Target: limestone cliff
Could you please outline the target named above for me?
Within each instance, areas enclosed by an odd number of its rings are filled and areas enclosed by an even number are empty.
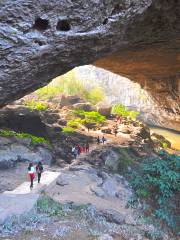
[[[86,65],[88,66],[79,67],[75,69],[76,78],[82,81],[86,88],[90,89],[94,86],[100,86],[104,89],[106,97],[104,100],[105,103],[111,105],[116,103],[120,103],[126,106],[131,109],[138,110],[136,111],[140,112],[139,118],[148,124],[153,125],[174,129],[180,131],[180,118],[178,114],[174,113],[170,113],[166,110],[160,106],[150,93],[149,94],[146,90],[142,89],[140,85],[134,82],[129,79],[100,68],[90,65]],[[164,101],[163,97],[160,101]]]
[[[96,64],[116,72],[133,78],[133,80],[139,82],[151,92],[158,101],[161,91],[164,101],[163,106],[168,108],[171,111],[178,111],[178,102],[179,54],[180,25],[179,22],[180,2],[176,0],[81,0],[74,1],[72,0],[63,0],[59,1],[55,0],[27,0],[1,0],[0,5],[0,107],[14,100],[19,98],[41,86],[46,85],[51,79],[68,71],[76,66],[92,63],[110,54],[119,52],[118,56],[111,58],[106,58]],[[156,85],[156,91],[153,89]]]

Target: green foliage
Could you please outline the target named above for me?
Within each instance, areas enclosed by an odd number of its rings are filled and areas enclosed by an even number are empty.
[[[168,148],[168,144],[165,142],[163,142],[162,145],[163,148],[166,149]]]
[[[14,131],[6,130],[0,130],[0,136],[5,137],[10,137],[25,138],[30,138],[31,140],[31,142],[32,144],[43,143],[50,146],[50,142],[42,137],[38,137],[27,133],[18,133]]]
[[[67,126],[73,128],[77,129],[80,128],[81,123],[81,119],[80,118],[76,118],[76,119],[69,120],[67,123]]]
[[[136,191],[137,195],[144,198],[148,198],[150,201],[154,201],[156,207],[155,208],[154,214],[158,217],[163,220],[171,227],[177,230],[177,226],[178,218],[176,210],[177,210],[177,206],[176,195],[180,188],[180,172],[179,174],[180,166],[180,157],[176,155],[171,155],[165,152],[166,151],[161,151],[158,157],[147,159],[140,165],[141,174],[137,174],[133,176],[131,174],[131,182]]]
[[[138,114],[139,114],[139,113],[135,111],[131,111],[127,110],[127,109],[124,105],[120,104],[116,104],[114,105],[113,105],[111,113],[117,115],[124,117],[130,117],[132,119],[136,119]]]
[[[75,111],[74,109],[73,114],[76,116],[82,119],[88,119],[96,123],[102,123],[106,120],[105,116],[104,116],[99,113],[95,111],[86,111],[79,109],[76,110]]]
[[[84,98],[91,103],[95,105],[100,102],[105,98],[105,94],[102,88],[100,87],[95,87],[93,88],[89,91],[85,91],[83,95]]]
[[[37,202],[37,209],[39,213],[44,213],[49,215],[50,216],[60,216],[64,215],[63,206],[60,204],[47,197],[44,197],[40,198]]]
[[[37,101],[34,99],[27,99],[25,102],[25,106],[27,106],[30,110],[31,111],[37,110],[38,111],[46,111],[48,108],[48,104],[44,102],[38,101]]]
[[[68,124],[70,124],[72,128],[74,124],[76,126],[78,126],[83,125],[88,128],[96,127],[103,123],[106,119],[105,116],[104,116],[99,113],[94,111],[90,111],[90,112],[79,109],[73,111],[74,116],[79,117],[74,120],[69,121]]]
[[[67,134],[71,134],[75,132],[74,128],[70,127],[64,127],[62,131],[63,133]]]
[[[90,90],[86,89],[81,81],[77,79],[73,71],[71,71],[66,74],[62,76],[56,78],[48,85],[42,88],[41,88],[34,93],[34,95],[37,99],[46,100],[51,100],[61,94],[70,95],[78,95],[93,104],[96,104],[104,99],[105,95],[103,89],[99,87],[95,87]]]
[[[55,96],[59,95],[62,91],[61,88],[59,88],[55,86],[47,85],[49,86],[46,86],[37,90],[34,94],[35,94],[35,97],[36,95],[38,99],[45,100],[52,100]]]
[[[76,214],[80,215],[84,210],[88,209],[89,205],[90,204],[82,204],[78,206],[74,206],[70,204],[61,204],[55,201],[47,196],[43,195],[37,202],[37,205],[36,205],[38,213],[45,214],[46,214],[49,216],[64,216],[68,215],[71,211],[73,211],[73,215]]]

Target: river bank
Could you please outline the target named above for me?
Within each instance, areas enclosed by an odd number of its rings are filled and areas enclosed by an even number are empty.
[[[163,136],[172,143],[172,148],[176,149],[176,150],[180,151],[180,132],[173,130],[162,128],[154,126],[149,126],[151,133],[155,133],[159,134]]]

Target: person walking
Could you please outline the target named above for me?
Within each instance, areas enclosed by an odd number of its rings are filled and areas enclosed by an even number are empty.
[[[82,150],[80,145],[78,144],[77,143],[76,147],[78,155],[82,154],[81,153],[81,149]]]
[[[103,142],[103,145],[106,140],[104,136],[102,138],[102,144]]]
[[[29,163],[28,170],[28,174],[30,178],[30,187],[31,191],[33,187],[33,183],[35,176],[35,169],[33,165],[33,163]]]
[[[83,153],[86,153],[86,146],[87,145],[83,144],[82,149],[83,149]]]
[[[78,150],[77,147],[74,146],[72,149],[72,153],[74,157],[74,159],[76,159],[78,154]]]
[[[86,153],[90,152],[89,151],[89,143],[87,141],[85,146],[86,148]]]
[[[36,167],[36,171],[38,178],[38,183],[40,183],[41,177],[43,171],[43,167],[42,162],[38,162],[37,166]]]
[[[97,143],[99,146],[100,142],[100,137],[98,136],[96,140],[97,140]]]

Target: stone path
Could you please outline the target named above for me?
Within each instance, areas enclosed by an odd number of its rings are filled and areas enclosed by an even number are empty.
[[[46,167],[47,170],[43,172],[40,185],[36,182],[38,180],[34,181],[34,186],[33,190],[30,190],[30,182],[26,181],[13,190],[11,191],[6,191],[0,194],[0,225],[8,218],[14,215],[21,215],[27,213],[32,210],[38,199],[41,192],[46,189],[50,190],[51,194],[49,194],[51,197],[52,193],[56,195],[53,190],[53,185],[56,186],[56,184],[51,184],[61,175],[65,172],[69,172],[69,170],[79,164],[77,163],[82,160],[87,154],[81,154],[77,159],[73,161],[71,165],[68,166],[63,169],[59,169],[59,171],[53,171]],[[77,178],[74,186],[70,186],[73,188],[65,187],[63,189],[63,193],[64,199],[60,201],[76,199],[73,193],[76,192],[75,189],[77,188],[81,191],[82,188],[87,187],[85,183],[90,181],[87,173],[83,173],[83,178],[80,176],[76,176]],[[88,199],[84,198],[78,191],[78,195],[81,196],[79,200],[84,200],[83,203],[88,203]],[[94,150],[94,149],[98,148],[98,144],[92,144],[90,151]],[[66,199],[68,193],[69,198]],[[71,173],[69,177],[72,177]],[[89,184],[92,184],[91,180]],[[79,182],[82,182],[79,186]],[[81,180],[79,181],[79,177]]]
[[[60,174],[60,172],[46,171],[42,174],[42,177],[41,182],[43,183],[38,184],[36,180],[34,183],[34,187],[32,191],[30,189],[30,182],[25,182],[12,191],[7,191],[1,194],[0,195],[0,224],[1,224],[8,218],[13,216],[14,215],[19,215],[24,214],[32,210],[32,209],[36,203],[38,198],[39,198],[40,192],[53,182]]]

